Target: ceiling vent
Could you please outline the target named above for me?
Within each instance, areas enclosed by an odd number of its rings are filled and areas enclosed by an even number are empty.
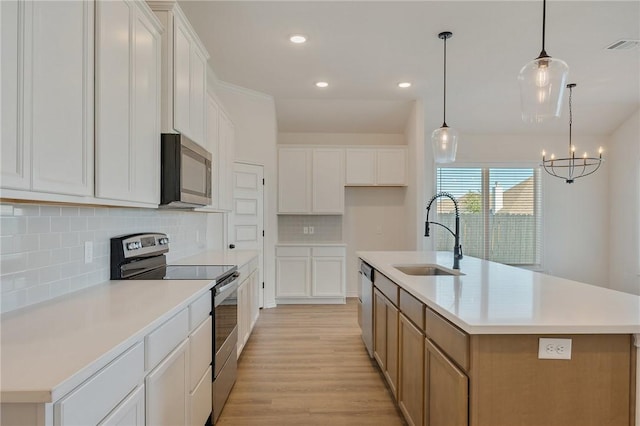
[[[605,49],[610,50],[628,50],[632,49],[637,48],[640,46],[640,40],[626,40],[622,39],[617,41],[610,45]]]

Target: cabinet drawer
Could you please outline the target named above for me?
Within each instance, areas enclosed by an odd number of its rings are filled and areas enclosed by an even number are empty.
[[[240,283],[245,282],[243,281],[247,279],[250,274],[250,270],[249,265],[248,263],[239,267],[238,270],[240,277],[239,276]]]
[[[189,390],[193,390],[198,383],[202,375],[210,365],[212,360],[212,320],[210,316],[190,335],[190,385]]]
[[[188,309],[183,310],[145,337],[145,367],[147,371],[151,370],[183,340],[187,337],[189,328]]]
[[[466,372],[469,368],[469,336],[435,312],[428,308],[425,308],[425,334],[431,340],[440,348]]]
[[[398,306],[399,296],[399,287],[385,276],[380,273],[375,273],[374,286],[382,293],[396,306]]]
[[[345,247],[312,247],[312,256],[319,257],[325,256],[328,257],[345,257]]]
[[[310,247],[276,247],[276,257],[306,257],[310,256]]]
[[[144,376],[144,346],[141,341],[109,364],[54,405],[55,424],[60,426],[67,425],[86,425],[97,424],[127,396],[142,380]]]
[[[211,412],[212,406],[212,371],[210,366],[201,378],[194,391],[190,393],[189,398],[190,422],[191,425],[204,425]]]
[[[189,330],[192,331],[197,327],[210,315],[211,311],[211,293],[212,292],[208,291],[200,297],[194,302],[189,306]]]
[[[417,299],[403,289],[400,289],[400,303],[399,307],[401,312],[415,324],[419,329],[424,330],[424,319],[425,305]]]

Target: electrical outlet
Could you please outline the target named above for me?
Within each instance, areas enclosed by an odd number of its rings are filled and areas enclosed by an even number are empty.
[[[303,234],[308,234],[309,232],[309,228],[307,227],[303,227]]]
[[[571,358],[572,339],[550,338],[539,338],[539,348],[538,359],[563,359],[570,360]]]
[[[309,228],[309,234],[314,234],[314,228],[315,227],[311,226]]]
[[[86,241],[84,244],[84,262],[85,264],[92,263],[93,257],[93,242],[91,241]]]

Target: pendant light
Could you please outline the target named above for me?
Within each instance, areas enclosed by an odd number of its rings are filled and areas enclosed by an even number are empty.
[[[562,100],[569,69],[568,65],[563,60],[551,58],[545,51],[546,9],[546,0],[543,0],[542,43],[542,49],[538,57],[524,66],[521,70],[518,77],[520,87],[522,119],[527,122],[538,123],[551,118],[558,118],[561,114]]]
[[[432,136],[432,141],[435,163],[450,163],[455,161],[457,147],[458,133],[455,129],[449,127],[446,123],[446,40],[452,37],[452,33],[447,31],[439,33],[438,37],[444,41],[444,59],[443,110],[443,123],[441,127],[433,131]]]
[[[567,158],[557,158],[552,154],[550,159],[546,159],[545,151],[542,152],[542,165],[546,172],[555,177],[565,180],[566,183],[573,183],[576,179],[587,176],[596,172],[599,168],[602,162],[602,148],[599,148],[599,157],[591,157],[585,152],[583,156],[576,158],[575,153],[575,147],[572,143],[572,91],[576,84],[567,84],[569,91],[569,154]]]

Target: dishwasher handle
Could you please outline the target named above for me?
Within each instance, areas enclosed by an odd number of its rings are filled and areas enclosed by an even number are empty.
[[[360,269],[360,273],[366,277],[367,277],[369,281],[373,282],[373,267],[363,261],[361,261]]]

